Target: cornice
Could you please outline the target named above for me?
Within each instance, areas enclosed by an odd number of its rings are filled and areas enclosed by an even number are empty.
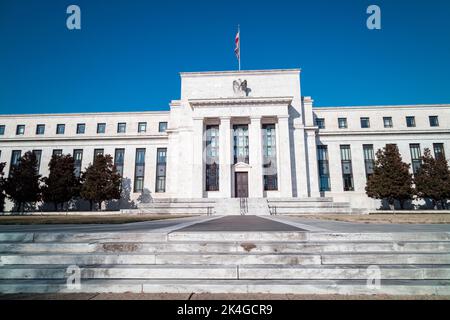
[[[219,76],[226,76],[233,75],[237,76],[248,75],[263,75],[286,74],[298,74],[302,71],[298,67],[293,69],[282,69],[260,70],[245,70],[237,71],[239,70],[223,71],[218,71],[196,72],[180,72],[181,78],[190,77],[196,77]]]
[[[294,97],[241,97],[237,98],[227,98],[205,99],[189,99],[188,101],[192,108],[197,108],[214,106],[217,107],[226,107],[234,105],[281,105],[285,106],[289,105],[292,101]]]

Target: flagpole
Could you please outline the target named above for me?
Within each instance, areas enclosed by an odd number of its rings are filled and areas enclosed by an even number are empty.
[[[238,27],[239,41],[239,71],[241,71],[241,39],[240,30],[240,26],[238,23]]]

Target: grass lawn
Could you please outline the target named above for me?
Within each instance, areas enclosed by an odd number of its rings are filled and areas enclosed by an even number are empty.
[[[450,214],[436,214],[381,214],[359,215],[337,214],[296,215],[303,218],[349,222],[353,222],[371,224],[390,224],[388,223],[397,224],[450,224]]]
[[[0,225],[26,225],[49,224],[118,224],[149,221],[189,217],[181,215],[145,215],[141,216],[133,215],[112,215],[84,216],[80,215],[60,216],[53,216],[50,215],[46,216],[0,216]]]

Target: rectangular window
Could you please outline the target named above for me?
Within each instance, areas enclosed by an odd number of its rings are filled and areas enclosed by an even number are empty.
[[[36,135],[43,135],[45,132],[45,125],[43,124],[38,124],[36,127]]]
[[[344,191],[354,191],[353,173],[352,170],[351,150],[350,145],[341,145],[340,148],[341,158],[341,162],[343,181]]]
[[[444,144],[442,143],[434,143],[433,146],[435,157],[435,159],[438,159],[440,157],[444,157],[445,159]]]
[[[234,153],[234,164],[241,162],[249,164],[249,148],[248,129],[248,125],[234,125],[233,127],[234,149],[233,147]]]
[[[17,125],[16,130],[16,135],[24,135],[25,129],[25,125]]]
[[[11,174],[12,169],[19,164],[21,157],[21,150],[13,150],[11,156],[10,169],[9,174]]]
[[[393,124],[392,117],[383,117],[384,128],[392,128],[393,126]]]
[[[4,135],[5,133],[5,125],[0,125],[0,135]]]
[[[421,157],[422,157],[421,153],[420,144],[410,144],[410,148],[413,172],[415,175],[420,168],[422,163]]]
[[[219,191],[219,125],[210,125],[206,127],[206,167],[205,165],[206,173],[206,191]]]
[[[156,186],[155,191],[159,193],[160,192],[165,192],[166,190],[166,167],[167,149],[165,148],[158,148],[157,151],[157,157]]]
[[[76,149],[73,151],[74,165],[74,172],[76,177],[80,177],[81,173],[82,166],[83,150],[81,149]]]
[[[369,178],[374,172],[375,161],[373,145],[369,144],[371,145],[363,145],[363,149],[364,159],[365,166],[366,178]]]
[[[408,116],[407,115],[406,120],[407,127],[416,127],[415,118],[414,116]]]
[[[347,119],[348,118],[338,118],[338,123],[339,129],[344,129],[348,128]]]
[[[39,174],[40,171],[40,166],[41,162],[42,150],[34,150],[32,151],[36,158],[37,164],[37,170]]]
[[[360,118],[361,128],[370,128],[370,119],[367,117],[362,117]]]
[[[63,152],[62,149],[54,149],[52,153],[53,156],[61,156]]]
[[[115,149],[114,166],[115,164],[116,169],[121,176],[123,176],[124,160],[124,155],[125,149],[121,148],[119,149]]]
[[[64,134],[65,132],[65,124],[57,124],[56,134]]]
[[[166,132],[167,128],[167,122],[159,122],[159,132],[161,133]]]
[[[429,118],[430,126],[433,127],[438,127],[439,125],[439,123],[438,116],[430,116]]]
[[[138,133],[142,133],[146,132],[147,128],[147,123],[145,122],[139,122],[138,125]]]
[[[144,188],[144,184],[145,164],[145,152],[146,152],[145,148],[138,148],[137,150],[136,148],[135,167],[135,171],[134,188],[134,192],[142,192]]]
[[[320,129],[325,129],[325,119],[323,118],[316,118],[316,126]]]
[[[320,187],[320,191],[329,191],[331,190],[330,181],[329,164],[328,159],[328,150],[326,145],[318,145],[317,147],[318,161],[319,181]]]
[[[96,158],[96,157],[100,155],[104,155],[104,149],[94,149],[94,162]]]
[[[276,128],[275,124],[263,124],[262,128],[263,130],[263,138],[262,136],[263,144],[263,174],[264,190],[267,191],[278,190],[277,177],[277,163],[276,140]]]
[[[98,123],[97,126],[97,133],[100,134],[104,134],[106,130],[106,123]]]
[[[117,129],[117,133],[126,133],[126,123],[118,123]]]
[[[81,123],[77,124],[77,126],[76,133],[79,134],[84,134],[85,132],[85,125],[84,123]]]

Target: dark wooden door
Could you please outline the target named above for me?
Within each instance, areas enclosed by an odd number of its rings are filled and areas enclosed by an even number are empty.
[[[246,172],[236,172],[235,175],[235,196],[238,198],[248,198],[248,173]]]

